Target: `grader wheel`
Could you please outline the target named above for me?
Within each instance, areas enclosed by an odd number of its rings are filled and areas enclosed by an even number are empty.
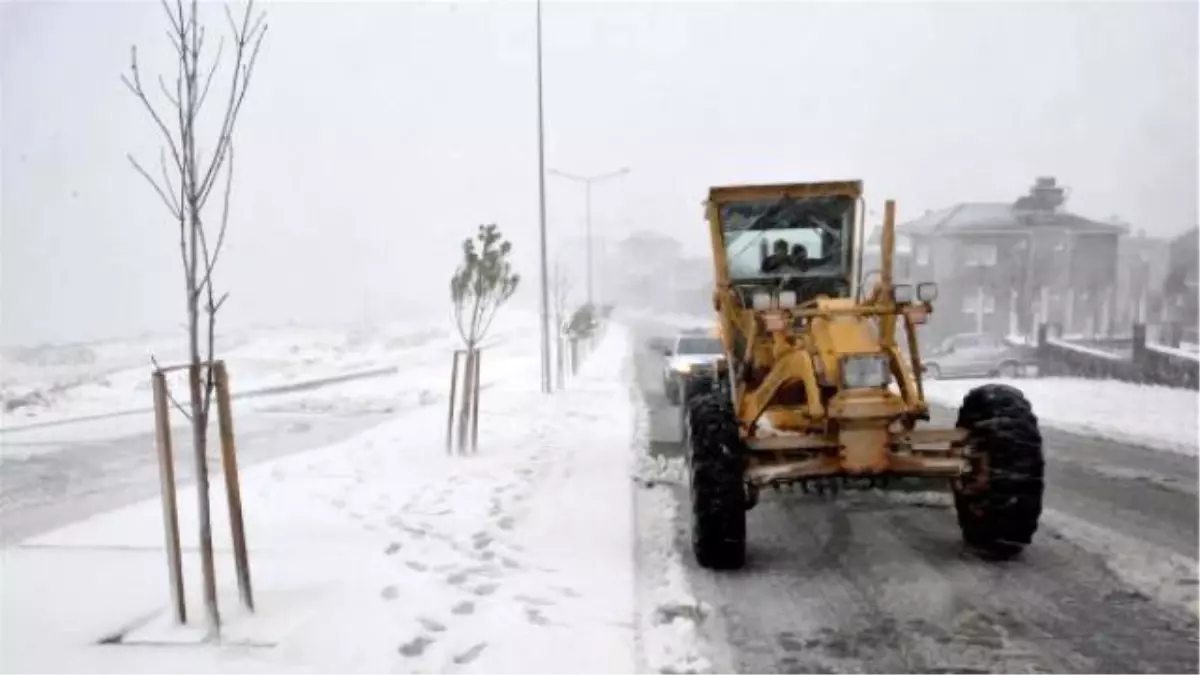
[[[719,392],[711,390],[698,392],[687,401],[690,449],[689,459],[692,511],[691,528],[693,550],[699,565],[711,569],[741,569],[745,561],[747,495],[744,483],[744,456],[731,402]]]
[[[1005,385],[989,384],[972,389],[965,397],[959,412],[957,426],[968,430],[971,473],[955,482],[954,489],[959,525],[966,543],[991,557],[1010,558],[1018,554],[1032,541],[1041,513],[1044,488],[1044,456],[1038,423],[1029,403],[1019,390]]]

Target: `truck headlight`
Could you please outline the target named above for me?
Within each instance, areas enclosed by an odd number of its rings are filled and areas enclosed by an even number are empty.
[[[938,288],[936,283],[930,282],[917,284],[917,298],[922,302],[932,302],[938,298]]]
[[[686,373],[690,372],[691,368],[691,364],[685,363],[678,363],[673,366],[673,370],[679,373]]]
[[[895,285],[892,290],[892,295],[893,301],[897,304],[908,304],[912,302],[914,297],[914,288],[910,285]]]
[[[881,355],[845,356],[841,361],[842,380],[845,388],[869,388],[886,386],[889,380],[889,366],[887,357]]]
[[[752,308],[757,311],[764,311],[770,309],[772,304],[772,297],[769,292],[754,292],[751,298],[752,302]]]

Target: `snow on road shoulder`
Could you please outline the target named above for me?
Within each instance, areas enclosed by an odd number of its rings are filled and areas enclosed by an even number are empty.
[[[1054,377],[1016,380],[1004,382],[1023,390],[1042,424],[1070,432],[1102,437],[1191,456],[1196,456],[1200,397],[1194,390],[1137,384],[1113,380],[1096,380]],[[925,382],[925,393],[931,402],[957,408],[969,390],[985,382],[978,380],[938,380]]]
[[[641,487],[635,495],[635,514],[638,539],[636,553],[638,572],[638,671],[660,673],[714,673],[712,645],[708,637],[711,608],[697,600],[690,586],[676,537],[678,502],[669,486],[687,486],[686,465],[682,458],[653,457],[649,455],[649,409],[638,386],[631,382],[629,395],[637,415],[636,432],[634,436],[635,460],[632,479]]]
[[[4,615],[21,619],[6,622],[0,642],[4,670],[86,669],[143,672],[184,669],[213,671],[536,672],[632,672],[635,668],[632,453],[633,415],[627,392],[629,348],[624,330],[614,327],[566,390],[548,399],[538,391],[535,333],[515,333],[510,345],[496,348],[484,365],[503,377],[483,395],[478,455],[449,458],[444,449],[445,408],[420,407],[343,444],[249,468],[241,478],[258,608],[251,617],[236,610],[224,493],[216,479],[212,499],[225,623],[223,648],[194,645],[201,620],[195,551],[185,549],[192,625],[178,629],[168,619],[160,503],[152,501],[104,514],[4,551]],[[195,491],[180,490],[179,502],[184,544],[196,541]],[[123,642],[154,641],[181,644],[168,650],[95,645],[102,636],[124,631]],[[254,651],[248,668],[240,644],[273,644],[273,649]],[[118,589],[89,581],[111,572],[125,583]],[[68,626],[54,617],[77,616]]]

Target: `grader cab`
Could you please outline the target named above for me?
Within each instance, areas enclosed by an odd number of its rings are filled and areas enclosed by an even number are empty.
[[[880,267],[873,288],[862,288],[863,199],[860,181],[711,188],[707,205],[716,279],[714,303],[726,356],[716,374],[690,379],[684,396],[692,498],[692,542],[698,562],[708,568],[729,569],[743,567],[746,555],[746,511],[756,505],[761,488],[796,483],[822,490],[843,485],[879,485],[893,477],[941,478],[951,484],[962,535],[969,545],[997,557],[1013,556],[1030,543],[1041,513],[1044,462],[1038,422],[1021,391],[998,383],[979,386],[966,394],[954,428],[928,428],[916,327],[927,320],[938,292],[935,284],[897,285],[892,281],[895,203],[886,202]],[[903,349],[896,330],[904,331]]]

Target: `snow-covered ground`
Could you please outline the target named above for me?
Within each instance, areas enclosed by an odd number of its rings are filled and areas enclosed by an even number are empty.
[[[1196,455],[1200,412],[1200,396],[1194,390],[1135,384],[1121,381],[1050,377],[1000,381],[1022,389],[1042,424],[1071,432],[1108,438],[1186,455]],[[953,407],[958,407],[969,390],[986,382],[981,380],[941,380],[925,382],[926,397],[932,402]]]
[[[77,363],[58,363],[33,360],[40,357],[52,359],[64,350],[46,350],[36,356],[8,349],[0,358],[3,378],[0,384],[0,429],[10,429],[35,424],[146,409],[153,405],[150,388],[151,356],[156,356],[163,367],[180,363],[182,336],[175,340],[143,338],[110,342],[79,348],[90,352],[90,359]],[[218,356],[227,362],[233,393],[238,394],[388,367],[411,355],[415,348],[437,346],[449,350],[453,342],[448,330],[423,328],[394,324],[371,329],[264,329],[239,333],[219,341]],[[171,390],[182,400],[187,389],[183,371],[170,376]]]
[[[486,356],[479,453],[469,457],[449,457],[443,448],[447,412],[442,405],[401,409],[395,419],[340,445],[252,467],[241,478],[257,610],[252,616],[238,608],[223,493],[218,486],[213,495],[221,601],[226,620],[222,646],[198,645],[202,622],[193,489],[180,490],[190,625],[173,627],[169,615],[161,507],[157,500],[110,512],[4,550],[0,596],[0,666],[7,671],[174,671],[629,672],[649,662],[658,670],[696,670],[695,634],[670,613],[690,604],[666,536],[660,558],[676,567],[640,608],[635,597],[633,489],[635,404],[629,397],[630,357],[625,330],[614,326],[564,393],[547,398],[538,391],[536,333],[515,321],[497,332],[498,345]],[[392,395],[395,379],[360,382],[358,395],[322,402],[320,392],[302,393],[278,402],[333,410]],[[428,347],[429,368],[406,368],[400,376],[416,390],[443,394],[447,386],[446,352]],[[121,644],[97,644],[119,634]]]

